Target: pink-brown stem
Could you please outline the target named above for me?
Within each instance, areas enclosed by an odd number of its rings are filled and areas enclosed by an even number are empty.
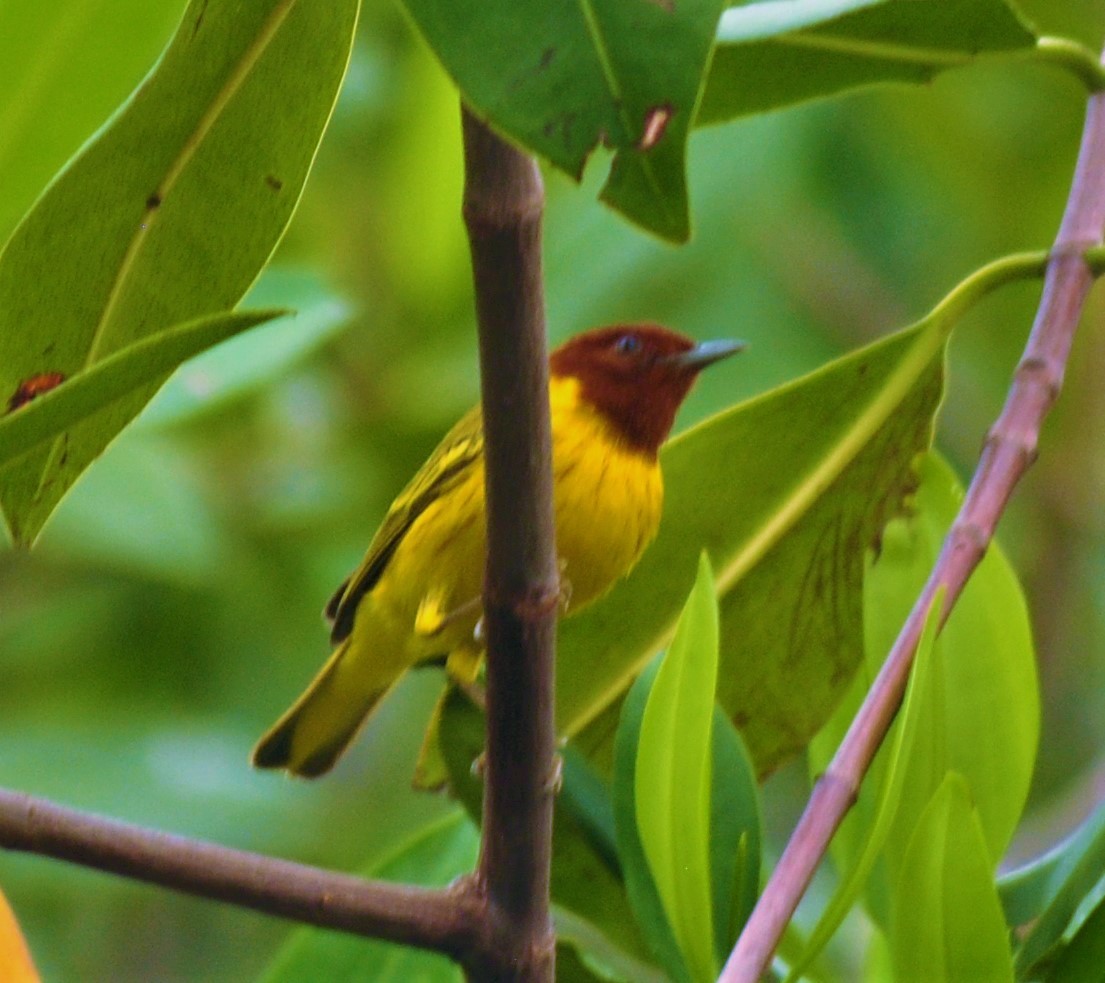
[[[1041,423],[1059,393],[1073,337],[1094,276],[1082,253],[1100,241],[1105,224],[1105,96],[1095,95],[1089,99],[1079,155],[1067,204],[1048,265],[1040,305],[1022,358],[1015,373],[1004,408],[989,433],[965,499],[931,573],[884,664],[825,774],[819,778],[803,813],[765,889],[720,976],[719,983],[755,983],[767,969],[787,925],[843,817],[855,801],[864,776],[899,707],[927,613],[939,588],[946,588],[941,625],[987,549],[1014,486],[1035,459]]]

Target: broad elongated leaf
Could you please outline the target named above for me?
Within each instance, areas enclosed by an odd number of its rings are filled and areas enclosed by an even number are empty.
[[[408,983],[415,980],[425,983],[458,983],[463,978],[461,970],[444,957],[425,951],[315,928],[302,928],[293,933],[263,978],[264,983],[313,983],[322,979],[332,983]],[[478,834],[460,810],[419,832],[391,858],[365,872],[366,876],[426,886],[443,886],[473,868],[478,850]]]
[[[247,307],[260,308],[279,303],[295,309],[295,317],[261,332],[249,333],[192,360],[170,379],[142,413],[140,420],[142,426],[175,423],[265,386],[304,360],[343,328],[348,321],[352,310],[348,302],[328,289],[316,276],[301,270],[277,269],[269,267],[242,301]]]
[[[887,787],[889,768],[898,773],[892,749],[879,752],[857,801],[833,842],[833,855],[841,871],[852,871],[867,856],[876,835],[884,840],[884,861],[869,880],[868,899],[880,919],[887,913],[889,891],[919,815],[949,769],[961,773],[969,784],[991,856],[1002,856],[1024,807],[1033,767],[1040,718],[1034,652],[1025,602],[1014,573],[997,543],[978,567],[936,643],[934,687],[913,729],[911,758],[907,773],[898,776],[893,803],[882,802],[876,790]],[[822,772],[849,725],[869,683],[881,665],[930,570],[962,498],[962,490],[946,463],[931,453],[917,466],[921,482],[912,502],[912,516],[890,522],[883,534],[879,555],[866,574],[864,593],[867,658],[862,676],[810,748],[810,773]],[[894,808],[892,829],[883,829],[887,808]]]
[[[1044,902],[1034,925],[1017,952],[1015,963],[1019,978],[1025,978],[1058,947],[1072,920],[1089,895],[1105,877],[1105,807],[1100,807],[1056,852],[1046,865],[1044,880],[1039,896]],[[1022,911],[1015,917],[1019,923],[1026,912]]]
[[[711,734],[717,671],[718,618],[713,578],[707,558],[702,555],[694,585],[680,619],[672,645],[663,658],[644,709],[638,741],[635,771],[635,816],[640,841],[660,897],[693,980],[710,981],[718,975],[714,952],[710,849]]]
[[[981,54],[1032,49],[1038,38],[1007,0],[767,0],[733,7],[723,15],[697,123],[709,124],[874,84],[893,82],[926,83],[940,72],[967,64]]]
[[[787,983],[800,978],[800,974],[816,959],[859,897],[888,837],[900,803],[901,789],[909,768],[923,717],[930,715],[935,686],[942,683],[942,674],[934,671],[932,653],[943,596],[941,590],[930,609],[918,647],[907,690],[893,732],[884,743],[888,750],[884,767],[877,772],[869,771],[862,792],[867,802],[874,800],[873,819],[859,836],[860,849],[845,861],[851,865],[843,872],[838,886],[807,942],[802,954],[792,962]],[[823,771],[836,747],[826,748],[824,733],[811,743],[811,769],[816,773]],[[877,793],[870,791],[876,781]]]
[[[969,789],[961,776],[950,772],[918,819],[916,831],[905,854],[894,894],[891,945],[896,980],[924,980],[928,983],[1013,983],[1012,956],[993,878],[993,868],[977,813],[971,805]]]
[[[678,584],[690,583],[703,545],[715,569],[721,607],[721,646],[717,701],[739,728],[761,776],[804,745],[831,714],[862,657],[862,594],[864,555],[918,481],[910,465],[931,439],[932,418],[941,395],[943,346],[959,314],[1002,283],[1039,275],[1043,268],[1043,254],[1026,254],[997,261],[964,281],[922,322],[830,364],[802,379],[721,413],[670,442],[661,454],[666,489],[663,521],[657,539],[628,578],[604,599],[561,626],[558,671],[558,726],[598,761],[609,761],[613,709],[642,667],[671,637],[678,612]]]
[[[138,0],[53,0],[45,5],[35,0],[5,0],[0,6],[0,65],[4,65],[0,105],[0,245],[49,180],[130,91],[155,58],[179,16],[179,5]]]
[[[713,712],[710,808],[710,875],[712,883],[715,942],[719,964],[726,956],[758,896],[761,855],[761,822],[756,778],[738,733],[720,710]],[[673,980],[690,979],[648,865],[637,828],[636,807],[636,765],[638,744],[644,709],[659,667],[658,658],[640,675],[624,701],[616,741],[612,795],[618,855],[634,915],[652,949]]]
[[[1100,983],[1105,965],[1105,900],[1099,900],[1091,912],[1049,969],[1045,978],[1048,983]]]
[[[1014,926],[1024,925],[1041,917],[1072,878],[1079,881],[1072,897],[1079,898],[1101,877],[1105,875],[1105,804],[1100,804],[1081,825],[1062,842],[1039,858],[1005,874],[999,880],[999,890],[1008,923]],[[1043,928],[1044,921],[1052,921],[1051,927],[1044,930],[1055,940],[1066,925],[1058,924],[1050,918],[1042,919],[1038,928]]]
[[[195,354],[250,328],[288,313],[280,310],[229,312],[201,318],[158,333],[113,354],[35,397],[24,405],[0,417],[0,466],[7,464],[57,436],[107,406],[149,386]]]
[[[233,307],[260,271],[291,217],[344,73],[357,14],[357,0],[321,4],[282,0],[265,0],[243,5],[227,0],[194,0],[155,70],[110,124],[71,162],[17,229],[0,256],[0,392],[14,392],[21,381],[53,372],[72,377],[107,356],[174,324]],[[29,543],[72,482],[157,389],[152,386],[110,406],[0,476],[0,502],[16,542]]]
[[[546,3],[541,0],[406,0],[404,4],[475,112],[522,144],[578,179],[588,155],[601,143],[616,154],[602,197],[637,223],[666,238],[683,241],[689,233],[684,169],[685,145],[719,15],[724,7],[722,0],[686,0],[625,3],[621,0],[589,0],[585,3]]]

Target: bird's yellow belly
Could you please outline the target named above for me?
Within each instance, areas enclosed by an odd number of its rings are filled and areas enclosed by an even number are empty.
[[[557,528],[557,546],[568,615],[600,597],[631,569],[658,529],[662,507],[662,479],[657,461],[616,442],[602,419],[578,403],[576,388],[553,384],[552,395],[554,505]],[[486,550],[482,461],[462,484],[427,509],[412,526],[390,562],[387,573],[362,605],[373,612],[358,611],[358,621],[372,622],[374,632],[391,635],[396,661],[408,664],[473,646],[473,630],[478,619]],[[372,643],[377,652],[388,649],[377,637]]]
[[[583,417],[554,438],[554,495],[557,529],[557,545],[569,613],[575,612],[607,592],[622,577],[628,573],[657,532],[662,508],[662,483],[658,462],[609,440],[602,421]]]

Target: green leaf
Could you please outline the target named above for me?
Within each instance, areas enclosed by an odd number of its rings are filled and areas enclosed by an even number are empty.
[[[282,310],[226,312],[193,320],[158,333],[110,355],[0,418],[0,466],[8,464],[68,430],[102,409],[159,380],[193,355],[251,328],[289,313]]]
[[[0,65],[4,65],[4,83],[0,93],[0,245],[49,180],[130,91],[156,57],[180,15],[177,4],[151,3],[146,0],[53,0],[45,5],[35,0],[5,0],[0,6]]]
[[[614,746],[614,777],[612,793],[618,854],[621,864],[626,890],[633,913],[652,951],[671,978],[679,983],[689,983],[690,976],[667,916],[641,842],[636,813],[636,766],[640,732],[646,704],[659,669],[660,659],[659,655],[640,675],[631,688],[622,706]]]
[[[969,980],[973,983],[1012,983],[1012,960],[1004,921],[993,879],[993,867],[977,812],[972,805],[965,779],[953,772],[948,774],[918,819],[916,831],[905,854],[893,898],[891,948],[896,980],[924,980],[928,983],[958,983]]]
[[[1032,50],[1037,36],[1011,4],[1001,0],[782,0],[768,0],[727,9],[719,24],[716,47],[696,123],[704,125],[881,83],[924,83],[946,70],[968,64],[983,54]]]
[[[1044,253],[1005,256],[970,275],[918,324],[838,360],[794,382],[723,412],[670,442],[660,454],[665,478],[665,508],[659,535],[632,573],[601,601],[561,625],[558,668],[558,727],[600,761],[609,752],[610,712],[649,659],[670,640],[679,610],[677,585],[692,581],[699,551],[705,546],[715,570],[722,610],[718,702],[738,726],[761,776],[805,745],[837,705],[862,657],[862,591],[864,555],[917,482],[910,464],[928,446],[942,383],[942,357],[946,340],[961,314],[1000,285],[1042,274]]]
[[[889,750],[883,769],[869,771],[861,789],[861,798],[874,800],[872,810],[874,817],[859,836],[859,848],[820,917],[801,954],[791,962],[787,982],[797,980],[820,954],[849,912],[866,883],[884,846],[900,804],[901,791],[924,717],[930,714],[935,687],[942,684],[942,667],[934,667],[932,653],[944,596],[942,588],[931,605],[919,643],[903,703],[892,731],[884,743]],[[821,773],[836,750],[837,740],[826,748],[824,732],[811,745],[811,770]],[[876,782],[878,794],[872,795],[870,789]]]
[[[1034,650],[1025,602],[1016,577],[998,544],[993,544],[972,577],[936,643],[932,664],[938,667],[928,698],[918,705],[907,772],[900,773],[897,752],[901,723],[896,723],[861,788],[858,801],[833,840],[832,851],[838,870],[850,872],[867,863],[872,838],[884,840],[883,857],[869,874],[867,899],[877,919],[886,920],[890,888],[911,838],[916,818],[950,769],[963,775],[971,788],[991,856],[1002,856],[1024,807],[1031,778],[1039,725],[1039,709]],[[864,672],[810,749],[810,773],[821,773],[840,742],[929,573],[962,499],[962,490],[948,466],[934,453],[918,462],[919,487],[911,500],[911,516],[891,521],[883,533],[878,557],[867,570],[864,588],[866,655]],[[892,804],[893,823],[889,832],[883,825]],[[893,804],[883,801],[894,781]]]
[[[759,896],[762,853],[762,819],[758,784],[754,767],[738,731],[716,706],[713,713],[710,807],[710,867],[713,890],[715,950],[719,965],[725,962]]]
[[[1047,983],[1100,983],[1105,977],[1105,900],[1099,900],[1091,912],[1044,977]]]
[[[293,213],[345,70],[357,14],[357,0],[321,4],[268,0],[242,5],[231,0],[192,0],[178,32],[153,71],[114,118],[63,171],[16,230],[0,257],[0,392],[13,392],[22,380],[52,372],[73,377],[105,357],[174,324],[234,307],[263,267]],[[0,501],[16,542],[30,543],[70,485],[157,389],[153,385],[107,408],[0,475]]]
[[[608,937],[586,920],[571,910],[555,905],[552,912],[557,938],[557,960],[556,975],[557,983],[590,983],[595,980],[612,981],[619,983],[670,983],[669,978],[657,968],[612,945]]]
[[[1039,918],[1057,897],[1066,882],[1075,875],[1081,882],[1081,889],[1075,891],[1075,895],[1084,894],[1099,875],[1105,875],[1105,804],[1101,804],[1062,842],[1037,859],[999,877],[999,890],[1008,923],[1015,926],[1026,924]]]
[[[426,951],[315,928],[300,928],[293,933],[263,977],[264,983],[315,983],[321,979],[331,983],[450,983],[464,979],[461,971],[447,958]],[[443,886],[473,868],[478,850],[478,835],[461,810],[414,834],[409,842],[387,860],[365,871],[365,876],[432,887]]]
[[[1040,713],[1035,651],[1025,599],[1015,573],[999,545],[994,543],[970,579],[937,641],[943,673],[942,712],[926,742],[931,754],[903,790],[902,826],[896,835],[902,851],[913,820],[949,769],[960,773],[969,784],[991,857],[1003,856],[1022,813],[1030,785],[1038,740]],[[921,484],[914,500],[914,518],[890,525],[884,537],[882,553],[873,568],[865,602],[869,607],[876,651],[887,652],[930,569],[961,504],[963,491],[949,466],[932,453],[920,465]]]
[[[218,347],[192,360],[173,375],[144,410],[139,421],[141,426],[174,424],[223,404],[268,384],[305,359],[345,327],[352,313],[350,304],[326,288],[315,275],[304,271],[268,268],[242,302],[250,307],[265,307],[277,304],[294,309],[295,316],[259,332],[252,332]]]
[[[718,619],[713,578],[707,557],[700,556],[697,578],[678,624],[672,645],[663,659],[646,703],[641,724],[635,771],[636,822],[643,850],[669,921],[694,981],[714,980],[718,973],[713,942],[713,914],[710,862],[711,733],[717,673]]]
[[[689,229],[684,169],[685,145],[723,0],[660,0],[630,3],[614,0],[548,4],[539,0],[404,0],[407,9],[474,111],[518,142],[578,179],[589,154],[601,143],[616,154],[602,198],[637,223],[667,239],[686,240]]]
[[[1053,954],[1085,900],[1105,877],[1105,806],[1099,806],[1085,823],[1044,861],[1043,885],[1037,884],[1037,898],[1047,898],[1030,932],[1017,951],[1015,963],[1018,978],[1031,978],[1032,971]]]

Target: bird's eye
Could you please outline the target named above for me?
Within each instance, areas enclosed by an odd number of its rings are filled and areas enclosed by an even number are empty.
[[[630,355],[637,353],[640,349],[641,345],[639,338],[631,334],[627,334],[619,337],[615,344],[615,349],[619,354]]]

